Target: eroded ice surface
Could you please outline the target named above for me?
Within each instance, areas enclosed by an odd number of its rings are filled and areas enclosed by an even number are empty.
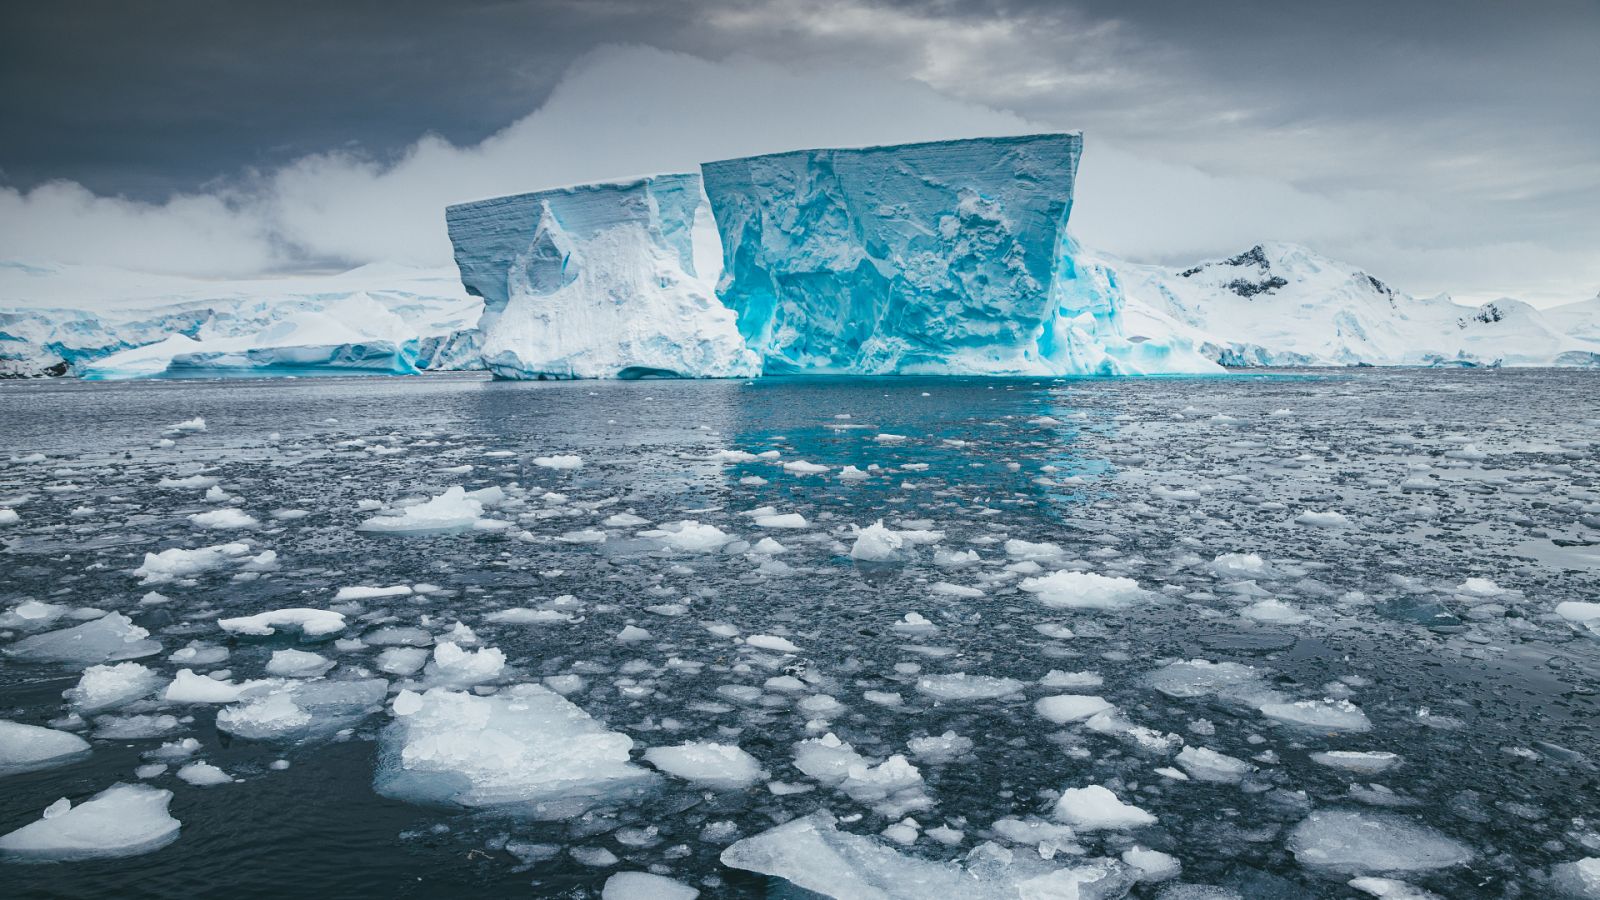
[[[682,377],[741,377],[760,373],[756,358],[741,342],[732,314],[714,296],[711,283],[696,274],[694,245],[697,223],[708,216],[697,174],[672,174],[619,183],[586,185],[451,206],[445,218],[467,292],[484,299],[482,356],[487,368],[504,378],[605,378],[674,375]]]
[[[718,295],[738,314],[739,330],[769,373],[802,372],[1024,374],[1191,372],[1220,371],[1183,340],[1131,343],[1122,334],[1120,289],[1113,271],[1082,258],[1066,231],[1082,142],[1078,134],[1045,134],[855,149],[804,150],[702,164],[702,174],[722,241],[723,273]]]

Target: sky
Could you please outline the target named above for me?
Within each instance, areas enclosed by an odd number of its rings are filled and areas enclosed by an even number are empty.
[[[1445,292],[1466,303],[1512,295],[1546,307],[1600,293],[1600,3],[1595,0],[1349,0],[1309,3],[1286,0],[1016,0],[796,0],[687,3],[679,0],[274,0],[168,0],[154,4],[77,0],[70,3],[5,3],[0,20],[0,260],[104,265],[206,277],[328,270],[376,262],[449,265],[442,210],[450,202],[659,171],[688,170],[704,160],[775,150],[1081,129],[1086,145],[1070,227],[1084,244],[1130,260],[1177,265],[1235,253],[1263,240],[1290,240],[1362,267],[1416,296]]]

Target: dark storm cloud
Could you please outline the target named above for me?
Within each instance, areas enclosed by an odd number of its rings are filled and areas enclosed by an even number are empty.
[[[193,0],[129,3],[124,0],[75,0],[64,3],[7,3],[0,39],[0,165],[9,183],[24,187],[52,178],[71,178],[93,189],[154,199],[247,166],[269,166],[333,148],[356,145],[381,156],[396,152],[429,131],[459,142],[478,141],[538,106],[572,61],[598,44],[660,30],[662,4],[536,0],[522,2],[382,0],[356,2]]]
[[[88,230],[113,249],[131,221],[173,234],[166,257],[180,261],[194,234],[214,243],[219,267],[383,258],[434,260],[440,236],[361,218],[359,208],[424,203],[466,192],[543,186],[597,175],[600,162],[630,170],[684,164],[689,153],[738,153],[777,140],[851,142],[1012,127],[1082,128],[1089,136],[1074,227],[1101,247],[1166,263],[1240,249],[1235,244],[1269,237],[1310,242],[1418,290],[1453,289],[1480,300],[1504,291],[1547,301],[1590,295],[1600,283],[1600,151],[1600,4],[1590,0],[1382,2],[1127,0],[729,0],[532,0],[113,3],[5,4],[0,49],[0,214],[36,217],[40,225],[0,222],[0,256],[46,252]],[[601,50],[617,44],[677,51],[708,62]],[[790,122],[783,110],[812,89],[836,95],[806,98],[804,119]],[[902,92],[905,82],[923,85],[955,106]],[[874,114],[867,97],[906,103]],[[695,92],[734,106],[708,112]]]

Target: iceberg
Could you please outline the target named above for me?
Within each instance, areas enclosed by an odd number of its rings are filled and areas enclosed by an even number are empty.
[[[863,148],[804,150],[702,164],[703,181],[722,241],[723,273],[717,290],[723,302],[737,313],[739,330],[769,373],[1055,375],[1221,371],[1181,341],[1148,347],[1123,337],[1120,319],[1123,301],[1115,272],[1085,259],[1066,230],[1083,138],[1074,132]]]
[[[483,363],[499,378],[745,377],[760,374],[757,360],[741,341],[732,313],[719,303],[709,282],[696,275],[696,230],[703,241],[710,235],[709,216],[698,175],[667,174],[614,183],[590,184],[450,206],[445,217],[466,292],[484,299],[481,321]]]

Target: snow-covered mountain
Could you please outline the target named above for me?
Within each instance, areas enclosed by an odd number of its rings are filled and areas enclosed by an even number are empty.
[[[1139,332],[1163,341],[1173,332],[1194,340],[1211,356],[1228,366],[1440,366],[1600,366],[1600,298],[1542,311],[1518,300],[1505,298],[1474,307],[1454,303],[1447,295],[1418,299],[1395,290],[1375,276],[1295,244],[1263,243],[1232,257],[1175,269],[1106,260],[1117,271],[1127,302],[1124,314],[1129,335]]]
[[[0,262],[0,375],[75,374],[91,378],[147,377],[164,375],[293,374],[323,371],[372,371],[402,373],[478,366],[476,327],[482,302],[466,295],[455,270],[372,265],[337,274],[210,281],[91,266],[38,266]]]

